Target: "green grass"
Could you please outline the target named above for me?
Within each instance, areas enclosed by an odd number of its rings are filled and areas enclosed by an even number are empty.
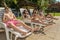
[[[50,13],[54,16],[60,16],[60,13]],[[22,20],[22,17],[18,17],[16,18]]]
[[[60,13],[50,13],[54,16],[60,16]]]
[[[21,15],[20,17],[18,17],[16,18],[22,20],[22,19]]]

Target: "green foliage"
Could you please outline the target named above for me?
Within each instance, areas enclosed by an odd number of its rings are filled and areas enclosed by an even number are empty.
[[[17,1],[15,0],[5,0],[5,2],[9,7],[13,7],[13,8],[17,5]]]
[[[55,0],[28,0],[31,1],[37,4],[39,7],[40,8],[43,10],[46,10],[48,8],[49,4],[55,3],[57,1]]]
[[[45,10],[48,6],[49,5],[49,1],[47,0],[38,0],[37,2],[39,6],[42,10]]]
[[[49,3],[52,4],[56,2],[56,0],[49,0]]]
[[[4,0],[0,0],[0,6],[4,6],[3,5]]]
[[[56,0],[28,0],[26,1],[30,1],[38,5],[40,9],[41,8],[42,10],[46,10],[47,9],[49,4],[55,3]],[[5,2],[8,6],[14,8],[19,9],[18,1],[19,2],[23,2],[25,0],[5,0],[6,1]],[[1,1],[4,1],[4,0],[1,0],[0,1],[1,4]]]
[[[16,4],[17,4],[17,0],[11,0]]]

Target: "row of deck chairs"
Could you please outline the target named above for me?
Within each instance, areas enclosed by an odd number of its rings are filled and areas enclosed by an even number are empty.
[[[19,37],[22,38],[28,37],[27,36],[28,34],[24,36],[23,36],[18,32],[17,32],[10,28],[7,28],[6,24],[2,22],[3,12],[4,14],[4,8],[0,8],[0,28],[4,28],[6,33],[6,36],[7,40],[12,40],[12,34],[16,35],[15,36],[15,40]],[[44,28],[42,28],[42,27],[39,23],[35,23],[30,21],[26,22],[28,21],[23,20],[23,22],[31,24],[32,27],[35,27],[32,25],[36,24],[34,25],[40,25],[38,26],[43,29],[41,30],[44,30]],[[21,15],[23,16],[22,12],[27,9],[21,8],[20,9]],[[33,11],[33,9],[30,9],[30,13],[34,12]],[[11,32],[11,35],[9,37],[9,33]],[[43,31],[41,32],[44,33]],[[32,14],[31,13],[31,15],[32,15]],[[31,34],[31,33],[30,32],[30,34]],[[11,37],[11,38],[10,39],[10,37]]]
[[[22,20],[23,22],[31,24],[31,27],[35,27],[32,25],[36,24],[34,25],[39,25],[41,28],[41,26],[45,26],[46,25],[42,25],[39,23],[32,22],[32,21],[28,19],[24,19],[23,16],[23,11],[28,9],[20,8],[21,16],[22,16]],[[34,9],[29,9],[30,13],[30,15],[31,17]]]
[[[33,29],[35,25],[37,28],[37,24],[41,30],[39,31],[43,34],[45,34],[44,29],[45,26],[47,26],[39,23],[33,22],[32,23],[31,19],[27,19],[23,18],[24,14],[23,16],[23,11],[26,10],[28,10],[24,8],[20,8],[21,16],[22,16],[22,20],[23,22],[28,23],[30,24]],[[29,9],[30,14],[29,14],[31,17],[34,9]],[[52,18],[49,22],[50,24],[51,20],[53,24],[54,23]]]
[[[24,14],[23,13],[24,10],[28,10],[24,8],[20,8],[21,16],[22,16],[22,20],[23,22],[31,24],[31,28],[32,26],[34,29],[34,25],[37,26],[35,25],[39,25],[39,28],[42,28],[42,26],[47,26],[40,23],[32,22],[31,19],[23,18]],[[29,9],[30,14],[29,14],[31,17],[34,9]],[[47,22],[49,22],[53,21],[51,20],[49,21]]]

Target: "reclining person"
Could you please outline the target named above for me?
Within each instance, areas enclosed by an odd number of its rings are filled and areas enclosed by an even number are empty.
[[[58,18],[54,18],[50,13],[48,13],[44,16],[46,16],[46,18],[50,18],[56,20],[58,20]]]
[[[31,31],[32,32],[36,31],[38,28],[32,28],[24,23],[24,22],[22,22],[21,20],[17,20],[17,18],[15,17],[15,15],[9,10],[9,8],[7,7],[5,8],[5,13],[4,12],[3,21],[7,25],[8,28],[12,28],[22,34],[22,35],[25,35]],[[29,31],[23,31],[25,29]],[[24,29],[22,29],[22,28],[24,28]],[[21,27],[23,27],[21,28]],[[22,30],[21,29],[22,29]]]
[[[47,25],[47,24],[43,22],[41,18],[38,14],[38,11],[36,10],[34,10],[32,14],[31,20],[32,19],[31,21],[34,22],[42,24]]]
[[[50,21],[48,21],[42,11],[39,10],[39,14],[40,18],[42,21],[48,23],[46,24],[50,24]]]
[[[40,9],[39,11],[39,15],[42,15],[44,17],[45,16],[43,10]]]
[[[56,23],[52,21],[54,20],[58,20],[58,18],[55,18],[49,13],[48,12],[45,16],[47,20],[51,23],[55,24]]]
[[[30,16],[28,11],[26,10],[24,10],[23,13],[23,19],[29,19],[30,21]]]

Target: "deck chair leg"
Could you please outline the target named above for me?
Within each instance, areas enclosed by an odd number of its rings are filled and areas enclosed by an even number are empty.
[[[33,24],[31,23],[32,28],[33,28]]]
[[[17,40],[18,36],[16,34],[15,39],[16,40]]]
[[[12,32],[11,34],[11,40],[12,40]]]
[[[40,32],[45,35],[46,35],[44,31],[44,28],[42,28],[44,27],[40,28]]]
[[[10,40],[9,35],[9,34],[6,30],[6,36],[7,40]]]

